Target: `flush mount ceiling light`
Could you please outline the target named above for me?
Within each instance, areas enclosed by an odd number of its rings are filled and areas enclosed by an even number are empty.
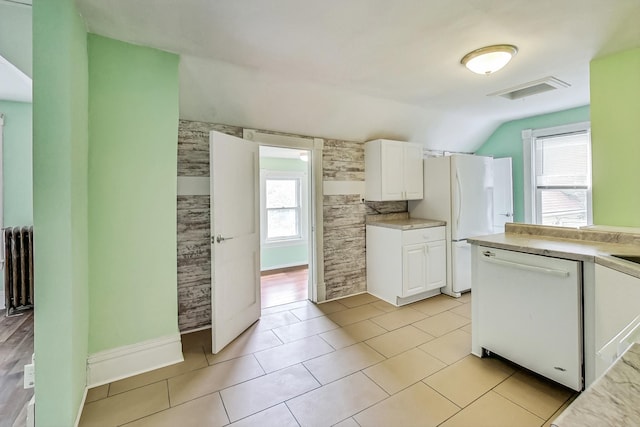
[[[471,71],[478,74],[482,74],[486,75],[494,73],[502,68],[517,54],[518,50],[516,46],[505,44],[484,47],[477,49],[465,55],[460,62],[464,65]]]

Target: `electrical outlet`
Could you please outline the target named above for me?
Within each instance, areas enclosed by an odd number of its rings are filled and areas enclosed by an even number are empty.
[[[24,388],[26,389],[33,388],[35,383],[35,372],[34,365],[32,362],[31,364],[25,365],[24,368]]]

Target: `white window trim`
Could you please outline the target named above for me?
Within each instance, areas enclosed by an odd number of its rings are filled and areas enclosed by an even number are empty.
[[[261,234],[261,243],[265,248],[269,248],[291,246],[295,246],[308,243],[308,190],[307,173],[300,171],[286,171],[268,170],[264,169],[260,171],[260,196]],[[272,239],[267,239],[267,220],[266,197],[266,181],[269,179],[296,179],[300,180],[300,198],[299,202],[300,206],[300,236],[292,238]]]
[[[535,180],[532,173],[532,162],[535,157],[533,152],[535,148],[534,141],[538,138],[583,132],[591,133],[591,126],[589,121],[575,123],[552,127],[536,129],[526,129],[522,131],[523,151],[524,194],[524,209],[525,223],[535,224],[537,219],[536,206],[536,193]],[[588,223],[593,224],[592,211],[592,193],[591,188],[587,191],[588,217]],[[587,166],[591,169],[591,163]],[[592,175],[590,169],[588,174]]]

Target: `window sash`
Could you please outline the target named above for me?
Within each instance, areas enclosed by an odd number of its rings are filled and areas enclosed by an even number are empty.
[[[591,149],[590,122],[582,122],[573,124],[543,129],[527,129],[522,131],[524,166],[525,222],[543,224],[550,213],[543,210],[542,193],[561,192],[565,190],[568,194],[583,191],[586,202],[586,217],[580,225],[592,224],[591,164]],[[562,161],[559,170],[551,165],[550,173],[544,175],[541,164],[537,161],[545,143],[549,143],[556,138],[566,138],[561,142],[565,147],[574,144],[583,145],[580,141],[571,141],[571,136],[586,136],[587,142],[583,169],[574,164],[566,174],[562,173]],[[567,215],[569,216],[576,209],[567,209]],[[557,149],[562,150],[561,146],[556,147],[550,146],[549,149]],[[552,161],[558,161],[557,158],[546,159]],[[566,204],[571,207],[571,203]],[[579,224],[571,224],[575,226]]]

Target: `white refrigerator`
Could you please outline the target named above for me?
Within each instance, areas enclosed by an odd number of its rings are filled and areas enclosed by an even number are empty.
[[[469,155],[455,154],[450,156],[430,158],[424,159],[424,198],[419,201],[409,201],[409,212],[411,217],[432,219],[446,221],[447,253],[447,285],[441,289],[443,293],[455,296],[471,288],[471,248],[466,239],[475,236],[493,234],[493,159],[489,157]]]

